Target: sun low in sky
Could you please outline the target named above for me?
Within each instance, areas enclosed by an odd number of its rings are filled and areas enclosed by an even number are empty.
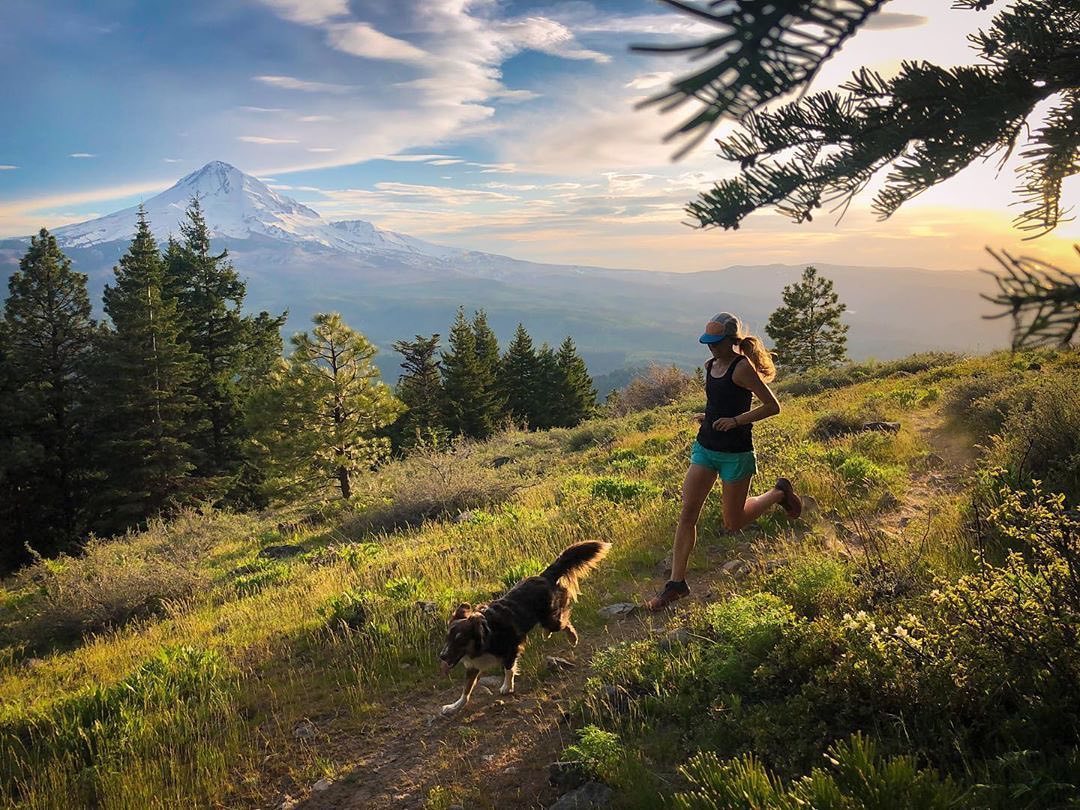
[[[798,226],[771,212],[754,213],[739,232],[694,231],[684,225],[683,205],[732,169],[717,158],[710,139],[677,163],[661,137],[681,119],[634,106],[688,69],[684,59],[630,54],[630,44],[683,42],[711,29],[651,0],[533,2],[482,0],[198,0],[186,3],[133,3],[128,0],[6,0],[0,7],[0,80],[7,120],[0,132],[0,236],[17,236],[109,213],[152,195],[210,160],[225,160],[333,219],[359,218],[431,241],[547,262],[683,271],[714,269],[734,264],[827,263],[965,269],[988,265],[983,246],[1003,247],[1072,265],[1068,255],[1080,229],[1071,221],[1050,236],[1024,243],[1011,227],[1015,164],[976,166],[905,206],[884,224],[868,211],[874,189],[867,189],[839,223],[827,215]],[[940,0],[894,0],[825,67],[813,89],[834,88],[861,64],[889,73],[905,59],[926,59],[949,66],[974,60],[964,37],[990,21],[992,12],[956,11]],[[1075,178],[1064,185],[1063,205],[1076,202],[1080,187]]]

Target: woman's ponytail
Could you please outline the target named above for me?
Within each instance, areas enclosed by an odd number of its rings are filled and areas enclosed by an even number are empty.
[[[756,369],[759,375],[764,381],[768,382],[774,379],[776,375],[776,367],[771,355],[760,339],[752,335],[747,335],[738,340],[738,344],[743,355],[747,357]]]

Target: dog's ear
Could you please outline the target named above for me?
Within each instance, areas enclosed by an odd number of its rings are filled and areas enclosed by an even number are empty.
[[[450,620],[452,622],[463,618],[471,612],[472,607],[470,603],[460,603],[457,607]]]
[[[485,648],[488,640],[489,628],[487,622],[482,615],[478,614],[473,617],[473,625],[475,629],[478,651]]]

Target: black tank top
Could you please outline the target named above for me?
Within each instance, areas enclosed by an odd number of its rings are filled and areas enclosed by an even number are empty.
[[[737,355],[722,377],[714,377],[711,372],[714,360],[710,359],[706,365],[706,394],[707,400],[705,418],[698,432],[697,441],[703,447],[710,450],[722,452],[748,452],[753,450],[752,425],[748,424],[739,426],[727,431],[713,430],[712,423],[722,417],[734,417],[750,410],[753,392],[734,383],[733,376],[736,366],[746,358]]]

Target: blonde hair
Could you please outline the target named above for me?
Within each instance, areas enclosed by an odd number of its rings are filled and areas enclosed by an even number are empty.
[[[768,382],[774,379],[776,375],[776,368],[772,356],[759,338],[748,333],[740,319],[733,314],[724,312],[713,317],[712,321],[724,323],[724,334],[731,337],[733,344],[739,347],[740,351],[750,362],[764,381]]]

